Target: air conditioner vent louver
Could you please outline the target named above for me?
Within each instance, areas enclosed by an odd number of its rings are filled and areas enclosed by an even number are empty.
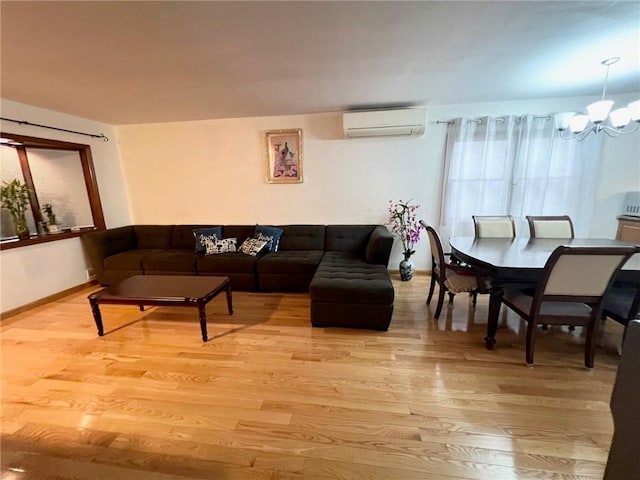
[[[379,110],[355,112],[347,112],[343,114],[343,128],[344,138],[385,137],[385,136],[400,137],[420,136],[424,133],[426,118],[426,113],[425,109],[397,109],[395,110]]]

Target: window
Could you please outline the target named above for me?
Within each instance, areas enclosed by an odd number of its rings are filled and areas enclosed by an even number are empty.
[[[1,133],[0,158],[1,162],[0,179],[3,182],[17,179],[26,184],[29,189],[30,210],[27,214],[27,223],[30,234],[30,239],[20,240],[15,237],[13,221],[10,215],[2,215],[0,227],[0,248],[5,249],[77,236],[87,230],[104,229],[105,224],[97,186],[90,148],[88,145],[18,135],[7,133]],[[47,204],[51,206],[61,230],[50,235],[44,228],[47,217],[41,208]]]
[[[580,142],[560,139],[549,117],[521,116],[511,116],[495,118],[484,117],[479,119],[457,119],[448,127],[441,225],[441,235],[446,238],[455,235],[473,235],[472,215],[512,215],[516,220],[516,232],[528,231],[524,216],[529,215],[570,215],[578,236],[588,236],[591,220],[601,144],[601,139],[593,137]]]

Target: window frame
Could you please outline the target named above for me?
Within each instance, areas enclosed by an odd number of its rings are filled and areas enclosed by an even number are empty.
[[[81,165],[90,208],[93,220],[93,226],[74,231],[51,235],[44,235],[38,232],[27,239],[22,240],[15,238],[0,241],[0,251],[25,246],[62,240],[81,236],[88,231],[102,230],[106,229],[103,210],[100,198],[90,145],[28,136],[4,132],[0,132],[1,139],[6,139],[21,145],[2,144],[16,149],[24,181],[29,189],[29,202],[32,214],[37,225],[43,218],[32,176],[26,149],[41,149],[74,151],[78,153]]]

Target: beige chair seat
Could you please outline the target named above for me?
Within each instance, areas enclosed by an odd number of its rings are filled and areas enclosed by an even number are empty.
[[[475,276],[464,275],[460,275],[448,269],[447,268],[446,275],[445,284],[450,292],[456,293],[469,292],[476,290],[478,287],[478,282]]]

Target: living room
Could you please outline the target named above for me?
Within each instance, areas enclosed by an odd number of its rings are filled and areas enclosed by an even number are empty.
[[[363,89],[362,95],[342,102],[342,108],[322,109],[321,96],[303,75],[297,90],[271,97],[270,82],[259,82],[250,70],[243,85],[245,98],[230,94],[227,103],[257,104],[265,112],[241,111],[229,116],[200,116],[140,121],[103,119],[73,112],[93,107],[89,101],[79,106],[72,95],[51,104],[51,91],[47,101],[34,94],[28,102],[17,94],[7,98],[3,72],[2,117],[81,132],[105,134],[107,141],[2,120],[2,132],[90,144],[105,222],[108,228],[134,224],[177,224],[200,223],[229,224],[384,224],[389,200],[412,199],[419,208],[419,217],[436,226],[440,220],[447,125],[442,123],[455,118],[528,114],[547,115],[558,112],[579,111],[599,97],[602,87],[601,62],[605,54],[594,51],[591,59],[596,73],[592,82],[577,82],[556,94],[511,98],[497,91],[491,98],[468,101],[431,102],[429,92],[421,92],[422,103],[404,98],[405,83],[382,67],[377,91],[368,93],[366,73],[351,72]],[[15,311],[86,284],[89,266],[78,237],[0,251],[1,277],[0,313]],[[593,237],[614,238],[626,192],[640,190],[640,131],[630,135],[604,139],[593,214],[588,233]],[[398,105],[427,108],[425,135],[413,138],[378,138],[347,140],[342,137],[342,112],[358,106],[388,108]],[[303,183],[282,185],[266,183],[265,130],[301,128]],[[167,85],[167,97],[155,97],[129,110],[144,116],[156,102],[176,112],[189,95],[184,90],[178,98],[169,96],[177,88]],[[530,64],[513,64],[513,70],[525,70],[529,76],[540,73],[537,83],[554,82],[535,68],[545,63],[536,59],[554,54],[547,42],[546,49],[530,49]],[[633,24],[638,8],[629,16],[623,2],[607,2],[612,20],[596,30],[605,36],[607,26]],[[616,93],[615,84],[623,75],[611,70],[611,89],[606,96],[621,106],[638,99],[640,88],[637,84],[630,90]],[[416,247],[415,267],[425,278],[432,265],[427,239],[424,235]],[[592,36],[604,7],[593,2],[593,8],[580,3],[576,10],[585,9],[584,29]],[[444,73],[436,77],[434,85],[446,84],[455,71],[456,59],[437,57]],[[102,97],[102,103],[118,103],[118,91],[111,92],[107,81],[88,93]],[[469,42],[457,52],[461,63],[479,65],[490,61],[492,54],[467,62]],[[563,70],[562,61],[571,58],[569,45],[560,45],[568,51],[547,62],[547,68]],[[284,108],[289,97],[304,97],[304,109],[294,113]],[[403,253],[396,241],[388,268],[395,271]],[[638,41],[624,45],[624,57],[639,58]],[[410,290],[418,308],[423,308],[425,292]],[[480,341],[478,351],[466,344],[467,356],[486,356]],[[145,82],[163,84],[161,74],[148,73]],[[339,76],[331,87],[338,97],[345,80]],[[254,56],[274,58],[256,42]],[[466,304],[456,297],[456,314],[466,315]],[[502,62],[493,68],[507,76],[510,68]],[[129,72],[140,96],[138,71]],[[470,99],[470,93],[460,90],[449,95]],[[218,102],[226,96],[211,82]],[[3,49],[20,50],[18,42],[6,47],[3,33]],[[3,31],[9,9],[3,1]],[[296,62],[286,54],[282,59],[285,66]],[[419,37],[446,43],[444,39],[428,35]],[[499,77],[479,77],[477,82],[488,82]],[[412,309],[408,303],[400,310],[404,316]],[[92,326],[88,301],[85,320]],[[420,322],[423,310],[408,322]],[[505,7],[505,15],[515,15],[514,10]],[[417,50],[427,47],[407,41]],[[373,46],[367,53],[376,62]],[[609,374],[615,359],[607,360]],[[45,90],[48,80],[39,79]],[[412,64],[407,70],[421,70]],[[50,67],[51,82],[56,78]],[[474,23],[467,17],[465,26]],[[201,99],[202,104],[216,103]]]

